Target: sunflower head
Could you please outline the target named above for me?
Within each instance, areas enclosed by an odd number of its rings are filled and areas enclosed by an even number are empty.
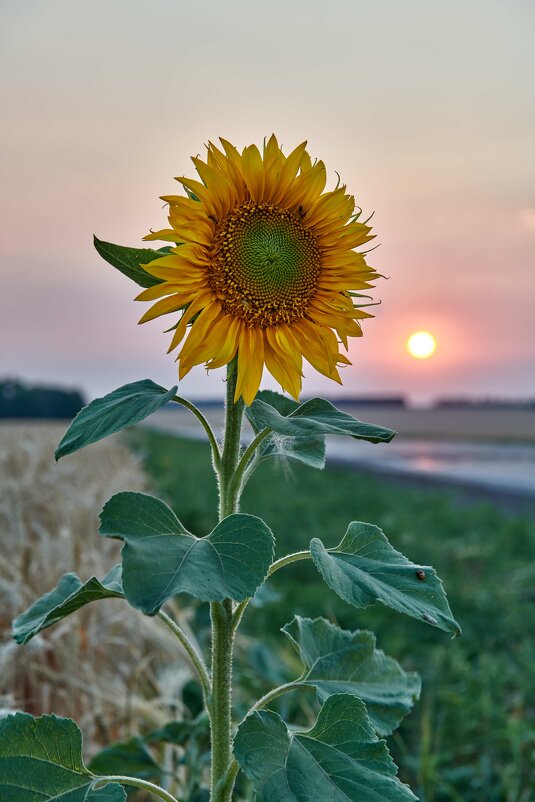
[[[236,397],[250,404],[258,391],[264,366],[296,400],[301,390],[303,357],[321,373],[341,383],[338,366],[350,363],[340,351],[340,343],[347,349],[349,337],[363,335],[359,320],[372,316],[357,303],[379,274],[367,265],[363,254],[354,250],[371,239],[370,228],[354,212],[356,204],[343,185],[325,193],[326,173],[323,161],[312,163],[304,142],[286,157],[273,134],[261,152],[253,144],[240,152],[229,142],[221,138],[222,149],[209,143],[206,160],[192,159],[201,181],[178,177],[186,196],[162,196],[169,205],[169,228],[148,234],[145,240],[163,240],[174,244],[169,253],[142,267],[161,282],[141,293],[137,300],[156,301],[140,322],[168,313],[180,313],[169,351],[181,346],[177,357],[180,379],[196,364],[214,368],[227,364],[237,355],[238,370]]]

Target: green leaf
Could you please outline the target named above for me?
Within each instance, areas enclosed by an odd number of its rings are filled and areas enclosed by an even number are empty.
[[[388,752],[385,742],[377,738],[367,716],[364,704],[353,696],[343,694],[329,697],[323,706],[314,727],[309,732],[290,732],[280,717],[269,711],[256,712],[246,718],[239,728],[234,743],[235,756],[242,770],[251,781],[257,795],[257,802],[310,802],[314,800],[325,800],[331,802],[410,802],[417,799],[396,777],[396,768]]]
[[[261,454],[262,458],[274,457],[281,459],[290,458],[317,469],[323,469],[325,465],[325,435],[307,435],[296,437],[283,434],[273,431],[260,445]],[[274,391],[260,391],[254,399],[269,405],[281,415],[286,417],[299,408],[298,403]],[[266,426],[255,418],[253,407],[246,407],[245,413],[255,432],[259,433]]]
[[[83,583],[75,573],[69,573],[62,576],[56,588],[45,594],[33,603],[30,608],[16,618],[13,623],[12,635],[16,642],[21,645],[25,644],[39,632],[61,620],[90,602],[108,598],[124,598],[121,579],[121,565],[116,565],[101,582],[95,576]]]
[[[275,409],[280,415],[285,416],[289,415],[299,408],[300,404],[287,396],[272,390],[264,390],[258,392],[255,399],[267,404]],[[248,418],[254,427],[263,428],[261,425],[257,425],[255,420],[253,406],[245,408],[245,413]]]
[[[143,737],[144,742],[150,744],[162,741],[176,745],[184,745],[189,739],[196,739],[209,740],[209,719],[206,713],[202,712],[195,719],[183,721],[172,720],[159,729],[151,732]]]
[[[321,469],[325,468],[326,450],[324,437],[309,436],[305,437],[291,437],[273,432],[260,444],[262,458],[273,457],[280,460],[293,459],[315,469]]]
[[[25,713],[18,713],[0,720],[0,799],[4,802],[89,802],[125,802],[125,793],[120,784],[112,783],[98,790],[91,789],[95,777],[84,765],[82,757],[82,734],[73,720],[47,715],[37,718]]]
[[[205,788],[195,788],[192,792],[192,794],[188,797],[187,802],[210,802],[210,791]]]
[[[136,423],[144,419],[169,402],[176,395],[177,385],[169,391],[148,379],[124,385],[102,398],[95,399],[82,409],[74,419],[61,441],[55,453],[56,460]]]
[[[273,431],[285,436],[298,437],[322,434],[347,435],[360,440],[366,440],[373,443],[388,442],[396,435],[393,430],[359,421],[350,415],[339,410],[329,401],[319,398],[310,399],[289,412],[282,412],[271,403],[257,397],[249,409],[248,414],[249,419],[255,420],[255,425],[261,428],[270,427]]]
[[[100,531],[101,535],[124,540],[123,557],[123,582],[124,592],[129,602],[147,614],[154,615],[165,602],[176,594],[185,592],[202,601],[219,601],[229,598],[239,601],[252,597],[265,578],[273,556],[274,540],[272,532],[262,520],[254,516],[243,514],[228,515],[206,538],[198,538],[187,532],[171,509],[161,500],[144,494],[125,492],[114,495],[102,509]]]
[[[459,635],[461,630],[457,622],[453,619],[442,583],[433,568],[414,564],[393,548],[381,530],[376,525],[352,521],[340,545],[327,551],[319,539],[312,539],[310,546],[312,559],[328,586],[347,602],[358,608],[363,608],[378,602],[443,630]]]
[[[353,695],[363,700],[372,724],[377,733],[384,736],[391,734],[410,711],[420,693],[421,683],[417,674],[404,672],[396,661],[375,648],[375,637],[372,632],[343,630],[322,618],[313,620],[297,616],[282,629],[295,646],[306,669],[304,676],[296,681],[296,686],[308,685],[316,688],[319,700],[323,702],[330,696],[343,693]]]
[[[100,751],[90,762],[89,769],[97,775],[126,775],[147,780],[157,778],[162,774],[162,770],[154,760],[147,748],[144,739],[140,737],[134,737],[124,742],[118,742]]]
[[[181,694],[184,707],[195,720],[200,717],[204,708],[204,701],[203,692],[200,684],[195,679],[191,679],[183,686]]]
[[[160,251],[151,249],[139,249],[117,245],[99,240],[95,235],[94,240],[94,246],[102,258],[140,286],[146,288],[159,284],[162,280],[155,277],[144,270],[142,266],[162,257],[164,253]]]

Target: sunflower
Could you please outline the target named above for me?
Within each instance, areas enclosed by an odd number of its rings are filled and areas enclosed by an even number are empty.
[[[210,369],[225,366],[237,355],[238,370],[235,401],[242,397],[249,406],[259,389],[264,366],[288,394],[298,400],[301,389],[303,358],[323,375],[341,383],[338,366],[351,363],[339,350],[340,343],[348,348],[348,338],[363,335],[359,320],[370,316],[357,302],[378,275],[354,249],[371,240],[370,227],[358,220],[354,198],[346,193],[345,185],[325,193],[326,171],[322,161],[312,162],[303,142],[286,157],[273,134],[261,152],[254,144],[240,152],[227,140],[221,139],[222,150],[210,142],[206,160],[191,158],[201,181],[177,177],[187,196],[161,196],[169,206],[169,228],[150,233],[144,239],[175,243],[168,253],[142,267],[161,282],[142,292],[136,300],[157,301],[140,320],[140,324],[164,314],[182,312],[168,351],[182,345],[178,355],[179,379],[202,362]]]

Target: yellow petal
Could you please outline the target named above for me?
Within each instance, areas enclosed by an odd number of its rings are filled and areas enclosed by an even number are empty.
[[[239,319],[226,315],[215,323],[210,333],[210,339],[213,344],[213,352],[210,357],[207,366],[211,369],[215,369],[223,366],[229,363],[235,355],[238,347],[238,341],[243,328],[243,322]]]
[[[177,347],[184,337],[186,333],[187,326],[194,317],[207,305],[211,303],[213,299],[210,293],[198,294],[192,299],[189,305],[185,310],[175,330],[167,353],[169,353]]]
[[[178,287],[167,282],[161,282],[150,287],[142,291],[135,299],[137,301],[144,301],[142,302],[152,301],[178,291]]]
[[[220,304],[216,301],[212,301],[209,305],[204,308],[192,325],[191,330],[179,354],[179,378],[182,379],[189,371],[193,366],[204,362],[209,355],[211,343],[208,333],[215,322],[222,313]]]
[[[264,339],[262,330],[258,328],[245,328],[242,332],[240,339],[238,353],[238,375],[234,401],[243,396],[245,404],[249,406],[255,398],[261,383],[264,363]]]
[[[176,232],[172,229],[162,229],[162,230],[151,232],[143,237],[143,241],[156,241],[154,240],[172,242],[176,243],[180,240]]]
[[[275,349],[275,341],[278,349],[282,351],[285,355],[286,360],[293,366],[294,370],[301,372],[302,368],[302,358],[298,344],[292,332],[292,325],[285,325],[284,324],[268,328],[268,334],[270,338],[270,343]]]
[[[301,388],[301,373],[293,369],[285,360],[281,352],[271,346],[269,338],[265,336],[264,343],[266,368],[281,386],[283,390],[287,391],[295,400],[299,399]],[[266,333],[270,330],[266,328]]]
[[[236,195],[231,185],[223,173],[210,167],[195,156],[192,160],[201,178],[206,186],[210,191],[213,203],[218,202],[220,210],[218,217],[223,217],[227,215],[236,204]]]
[[[298,172],[307,143],[305,141],[292,151],[281,168],[277,183],[277,186],[273,192],[272,198],[272,202],[285,204],[286,193],[291,189],[294,180]]]
[[[242,170],[251,198],[255,202],[261,202],[263,198],[264,184],[264,173],[262,159],[256,146],[252,145],[244,149],[242,157]]]
[[[148,310],[144,314],[139,321],[140,324],[150,321],[160,316],[183,308],[185,302],[180,294],[174,294],[167,298],[162,299],[155,304]]]

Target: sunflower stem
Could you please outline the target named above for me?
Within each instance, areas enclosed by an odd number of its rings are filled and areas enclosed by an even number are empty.
[[[277,571],[285,566],[298,561],[311,558],[311,552],[308,550],[289,554],[273,562],[268,572],[268,577],[272,575]]]
[[[258,448],[271,432],[271,428],[265,428],[258,434],[248,446],[241,457],[235,471],[232,483],[232,487],[240,496],[246,482],[244,480],[250,475],[247,470],[254,459],[257,453]]]
[[[302,681],[298,680],[284,684],[273,689],[267,693],[252,706],[246,715],[246,717],[250,715],[254,712],[264,707],[269,703],[285,693],[290,692],[298,688],[313,688],[313,686]]]
[[[233,765],[232,752],[232,671],[235,628],[233,624],[233,602],[229,599],[211,604],[212,638],[212,695],[211,718],[211,802],[231,802],[235,777],[228,774]],[[239,506],[240,484],[234,482],[236,470],[240,459],[240,443],[244,406],[243,400],[234,401],[237,377],[237,360],[235,359],[228,365],[225,414],[225,429],[219,476],[219,520],[238,511]]]
[[[110,783],[116,783],[133,786],[133,787],[145,790],[158,797],[166,802],[180,802],[177,798],[173,796],[162,788],[148,781],[128,776],[118,775],[111,775],[107,776],[95,777],[92,788],[96,790]]]
[[[311,552],[307,550],[289,554],[273,562],[268,571],[267,578],[273,575],[278,570],[292,563],[306,559],[311,559]],[[251,599],[245,599],[236,606],[233,615],[232,625],[235,631],[237,630],[247,607]]]
[[[241,435],[244,407],[244,403],[242,397],[235,403],[234,398],[237,379],[237,360],[236,358],[228,365],[226,388],[225,423],[224,441],[221,456],[221,465],[219,473],[219,521],[237,511],[239,506],[239,485],[237,488],[234,480],[235,474],[240,458]]]
[[[209,675],[203,660],[183,629],[168,615],[161,609],[157,615],[175,636],[181,644],[188,655],[193,666],[198,676],[202,688],[205,705],[210,714],[211,708],[211,684]]]

